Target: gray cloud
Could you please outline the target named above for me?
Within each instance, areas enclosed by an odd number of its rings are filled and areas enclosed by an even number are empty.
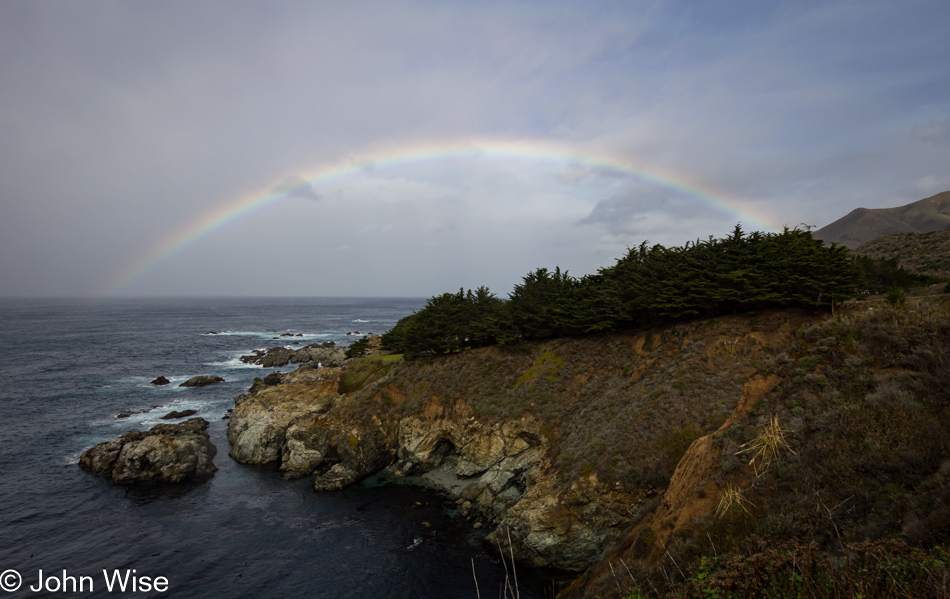
[[[919,126],[914,129],[914,137],[923,142],[933,144],[950,144],[950,117],[940,122],[934,122]]]
[[[313,185],[305,179],[297,175],[292,175],[287,177],[278,185],[272,189],[272,193],[285,195],[288,197],[294,197],[318,201],[320,198],[313,188]]]
[[[672,244],[729,231],[735,217],[582,163],[570,165],[525,153],[493,158],[479,139],[552,141],[576,148],[576,155],[610,155],[642,172],[753,208],[776,224],[806,222],[824,225],[860,205],[876,207],[913,201],[947,184],[950,81],[946,76],[950,4],[925,0],[737,5],[660,2],[539,5],[527,2],[439,4],[406,0],[339,5],[288,1],[278,10],[265,4],[197,3],[133,3],[105,0],[91,4],[0,2],[0,295],[95,295],[148,259],[187,226],[267,190],[322,202],[280,202],[210,232],[150,270],[126,294],[423,295],[484,283],[503,293],[529,269],[559,264],[577,274],[592,272],[643,239]],[[395,164],[386,157],[417,146],[437,148],[429,158]],[[302,179],[328,164],[356,166],[348,177]],[[472,147],[467,156],[440,161],[438,147],[447,140]],[[275,263],[274,254],[310,261],[303,277],[300,262]],[[245,274],[268,271],[265,291]],[[267,254],[246,251],[266,243]]]
[[[626,196],[615,196],[610,198],[598,201],[589,214],[577,223],[581,225],[602,225],[613,231],[621,231],[629,229],[632,225],[663,209],[663,202],[654,197],[641,198]]]

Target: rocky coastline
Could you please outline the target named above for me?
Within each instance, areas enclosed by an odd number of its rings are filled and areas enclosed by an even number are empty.
[[[444,491],[460,505],[461,515],[471,521],[473,528],[485,530],[487,544],[509,547],[520,564],[579,572],[595,562],[608,544],[619,538],[630,523],[637,507],[650,499],[650,493],[628,493],[600,483],[594,474],[564,487],[547,457],[551,447],[539,421],[531,416],[489,424],[480,420],[463,400],[446,405],[433,398],[422,407],[421,413],[400,418],[382,418],[361,409],[352,394],[339,392],[347,386],[347,368],[330,367],[315,369],[306,368],[276,376],[267,383],[258,378],[248,392],[238,397],[227,432],[231,447],[230,456],[238,462],[252,464],[277,463],[287,478],[314,476],[314,490],[323,492],[341,489],[382,470]],[[384,385],[387,372],[376,372],[363,385]]]
[[[384,470],[393,476],[439,489],[457,502],[461,514],[490,546],[510,554],[522,565],[581,572],[598,562],[607,551],[649,513],[648,522],[661,516],[674,524],[654,533],[660,539],[687,525],[675,503],[690,503],[690,489],[704,483],[720,454],[704,460],[695,456],[711,436],[704,437],[676,459],[702,465],[687,476],[678,469],[669,488],[604,480],[596,467],[567,472],[563,459],[565,430],[536,415],[537,402],[546,401],[541,385],[552,385],[560,375],[560,353],[569,346],[553,344],[532,348],[541,356],[488,356],[492,350],[466,353],[468,361],[484,353],[483,364],[507,361],[512,369],[498,387],[452,358],[407,363],[399,356],[381,355],[376,337],[367,357],[348,359],[344,349],[332,343],[313,344],[297,349],[279,346],[246,354],[240,360],[270,368],[298,364],[292,372],[270,372],[237,397],[226,426],[231,458],[244,464],[276,464],[287,478],[312,477],[315,492],[334,492]],[[600,375],[630,385],[700,361],[711,372],[731,363],[728,388],[738,390],[715,426],[726,428],[776,383],[756,380],[754,368],[735,368],[737,351],[752,359],[767,347],[787,342],[795,328],[786,317],[775,318],[764,332],[760,323],[734,338],[735,325],[696,325],[697,337],[716,339],[695,355],[682,350],[698,345],[689,334],[644,332],[607,338],[603,351],[614,352],[622,346],[634,368]],[[216,448],[209,442],[206,420],[196,417],[180,424],[160,424],[147,431],[136,431],[86,450],[79,463],[85,470],[123,484],[143,481],[176,482],[212,477]],[[452,393],[428,391],[430,375],[422,373],[415,383],[406,378],[406,370],[440,369],[440,377],[457,378],[464,367],[472,387]],[[519,389],[518,410],[507,416],[490,416],[492,410],[473,402]],[[593,366],[578,364],[579,370],[568,379],[580,396],[590,395]],[[574,358],[596,359],[595,351],[581,343]],[[195,377],[187,382],[196,386],[218,382],[211,377]],[[165,418],[188,417],[188,412],[171,412]]]

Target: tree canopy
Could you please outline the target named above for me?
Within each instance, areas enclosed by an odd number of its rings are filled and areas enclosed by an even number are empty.
[[[835,244],[826,246],[807,231],[785,228],[781,233],[743,232],[738,224],[730,235],[720,239],[712,237],[669,248],[644,242],[596,274],[575,278],[558,267],[551,271],[543,267],[527,274],[504,301],[484,287],[431,297],[423,308],[399,321],[396,326],[382,337],[383,348],[412,353],[446,353],[474,347],[656,325],[667,322],[782,306],[828,306],[854,295],[865,275],[846,247]]]

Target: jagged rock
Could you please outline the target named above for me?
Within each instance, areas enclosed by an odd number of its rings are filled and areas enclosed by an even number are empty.
[[[330,441],[325,450],[324,455],[336,455],[340,461],[326,473],[316,479],[314,486],[315,490],[328,490],[342,488],[350,485],[384,468],[392,462],[394,455],[385,433],[379,426],[378,420],[369,427],[360,427],[357,434],[351,430],[341,430],[331,431],[327,437]]]
[[[323,415],[342,398],[338,393],[340,372],[339,368],[324,368],[315,370],[299,370],[281,376],[281,384],[272,386],[260,384],[256,394],[242,397],[236,403],[228,429],[228,437],[232,445],[230,456],[241,463],[266,463],[279,461],[286,477],[297,478],[330,467],[314,484],[318,490],[336,489],[351,484],[387,466],[393,459],[391,444],[381,423],[369,421],[363,426],[355,427],[325,419]]]
[[[180,424],[158,424],[148,431],[136,431],[125,434],[112,441],[101,443],[85,451],[80,458],[79,467],[96,475],[108,477],[118,484],[126,484],[143,481],[177,483],[194,479],[204,479],[212,476],[216,469],[211,461],[217,450],[210,441],[207,431],[208,422],[201,418],[194,418]]]
[[[181,387],[202,387],[222,382],[224,382],[224,379],[220,377],[212,375],[200,375],[191,378],[178,386]]]
[[[256,361],[262,357],[266,354],[266,350],[259,349],[255,349],[248,355],[243,355],[239,358],[242,362],[247,363],[257,363]]]
[[[170,383],[170,382],[167,378],[163,376],[159,376],[150,382],[150,384],[155,385],[166,385]]]
[[[322,476],[316,479],[314,486],[315,491],[330,491],[339,490],[353,484],[358,481],[361,477],[358,472],[350,469],[340,463],[338,463],[331,467],[329,471]]]
[[[282,347],[275,347],[268,350],[265,355],[261,358],[259,362],[263,367],[268,368],[283,366],[289,363],[296,351],[294,350]]]
[[[256,377],[254,378],[251,386],[248,390],[248,395],[253,396],[257,394],[263,388],[280,384],[282,379],[280,371],[274,371],[265,376],[263,379]]]
[[[470,477],[484,472],[504,457],[505,439],[498,434],[476,435],[471,441],[462,447],[456,469],[457,475],[461,477]]]
[[[582,571],[600,558],[606,546],[618,538],[630,523],[629,505],[637,505],[639,499],[600,485],[596,476],[587,477],[572,484],[568,492],[562,495],[556,491],[554,477],[544,476],[534,481],[523,497],[508,509],[497,528],[485,538],[487,543],[507,545],[509,536],[515,558],[531,567],[549,567],[573,571]]]
[[[136,414],[146,413],[159,406],[153,406],[149,408],[138,410],[134,410],[121,413],[117,414],[115,418],[118,419],[124,419]]]
[[[181,411],[172,411],[161,417],[161,419],[169,420],[182,418],[193,415],[197,413],[197,411],[193,409],[188,409]]]
[[[322,344],[311,344],[298,349],[293,349],[280,346],[273,347],[266,350],[255,350],[250,354],[241,356],[240,360],[245,363],[262,365],[266,368],[272,368],[284,366],[288,364],[320,363],[324,366],[335,367],[343,365],[346,360],[344,348],[338,348],[334,342],[326,342]]]
[[[322,364],[323,367],[342,367],[346,362],[345,348],[334,345],[327,347],[311,345],[298,350],[292,360],[295,363],[303,363]]]

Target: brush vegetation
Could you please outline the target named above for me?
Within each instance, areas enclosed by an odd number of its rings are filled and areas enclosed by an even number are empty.
[[[950,301],[944,296],[921,299],[898,310],[883,303],[861,306],[824,321],[801,328],[787,349],[759,365],[758,371],[779,374],[783,380],[750,413],[731,426],[716,442],[722,449],[722,461],[709,476],[725,488],[716,513],[667,541],[663,560],[649,561],[652,545],[648,535],[628,540],[609,557],[616,566],[622,559],[631,574],[618,578],[602,568],[579,582],[566,595],[572,597],[950,597],[950,345]],[[743,450],[755,453],[757,466],[749,473]]]
[[[895,233],[878,238],[863,244],[853,250],[856,255],[872,260],[890,261],[894,265],[904,269],[914,275],[950,281],[950,229],[926,233]]]

